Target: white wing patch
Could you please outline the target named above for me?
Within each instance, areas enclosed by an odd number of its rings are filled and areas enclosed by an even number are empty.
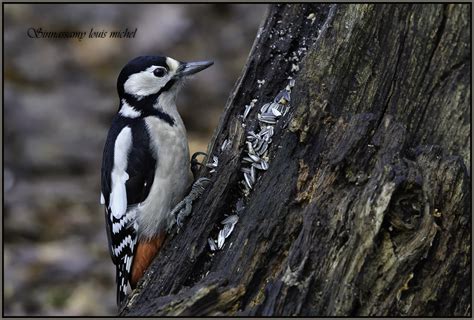
[[[105,204],[105,199],[103,194],[101,191],[100,200],[100,204],[103,204],[101,205]]]
[[[129,177],[126,171],[128,160],[128,154],[129,154],[132,142],[132,137],[131,128],[127,126],[123,128],[117,137],[114,148],[114,163],[111,175],[112,188],[110,196],[110,206],[112,215],[117,219],[119,219],[125,214],[127,207],[127,196],[125,184]]]

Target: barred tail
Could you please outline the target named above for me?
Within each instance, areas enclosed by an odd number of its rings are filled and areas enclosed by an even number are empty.
[[[124,272],[125,265],[121,263],[116,266],[116,275],[117,295],[116,299],[117,301],[117,305],[120,309],[121,308],[127,296],[127,284],[128,280],[126,278],[126,272]]]

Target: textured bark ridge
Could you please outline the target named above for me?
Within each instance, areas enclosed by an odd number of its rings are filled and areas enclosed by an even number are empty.
[[[470,98],[470,8],[468,4],[412,5],[340,4],[296,5],[272,5],[258,35],[243,74],[230,98],[209,149],[210,158],[219,157],[216,174],[204,168],[200,174],[212,177],[213,184],[194,206],[193,214],[182,231],[170,237],[121,315],[246,315],[356,316],[361,315],[396,316],[402,315],[471,316],[471,283]],[[269,150],[269,169],[260,172],[249,194],[244,196],[241,185],[247,132],[258,127],[257,113],[264,103],[269,102],[289,83],[288,75],[294,78],[289,111],[277,123]],[[240,218],[221,250],[210,251],[208,237],[216,238],[223,218],[237,212]],[[253,99],[258,99],[244,122],[241,114]],[[227,148],[220,148],[225,141],[229,141]]]

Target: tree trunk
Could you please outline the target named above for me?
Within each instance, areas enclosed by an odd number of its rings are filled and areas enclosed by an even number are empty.
[[[195,202],[192,215],[178,234],[171,235],[121,314],[129,316],[141,315],[388,316],[471,316],[471,215],[470,166],[470,108],[470,4],[311,4],[272,5],[256,39],[243,74],[229,100],[209,148],[209,163],[216,155],[218,162],[215,174],[208,168],[201,170],[201,175],[211,177],[213,182],[201,199]],[[251,188],[245,186],[243,168],[249,168],[247,140],[252,141],[250,131],[259,132],[265,125],[258,116],[264,103],[271,102],[280,92],[275,118],[274,133],[267,152],[268,170],[255,170],[256,179]],[[217,239],[227,215],[238,215],[238,222],[220,250],[212,251],[207,238]],[[288,103],[279,99],[286,87],[291,92]],[[253,99],[258,99],[244,120],[244,111]]]

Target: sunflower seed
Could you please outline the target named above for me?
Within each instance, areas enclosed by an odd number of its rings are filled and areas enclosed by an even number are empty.
[[[260,112],[263,113],[267,112],[270,107],[270,103],[267,103],[265,104],[261,107]]]
[[[238,222],[239,218],[239,216],[234,214],[235,215],[231,215],[226,218],[222,221],[221,220],[221,224],[229,224],[233,223],[234,224]]]
[[[275,96],[274,102],[281,104],[287,104],[291,99],[289,92],[287,90],[284,90],[280,91],[276,97]],[[291,71],[293,71],[292,69]],[[297,69],[296,71],[298,71]]]
[[[253,146],[253,147],[257,154],[258,154],[260,149],[261,149],[263,144],[266,143],[265,140],[261,139],[257,140],[255,140]]]
[[[277,108],[281,105],[277,102],[272,102],[271,104],[271,108]]]
[[[260,117],[259,119],[263,118],[264,119],[268,117],[274,117],[274,116],[271,110],[270,109],[266,112],[262,113],[260,113]]]
[[[256,154],[251,142],[247,141],[246,144],[247,144],[247,148],[249,156],[254,155]]]
[[[279,117],[283,114],[276,108],[272,108],[271,111],[274,116]]]
[[[217,156],[213,156],[213,162],[211,163],[206,164],[206,167],[211,168],[217,168],[218,164],[218,158]]]
[[[242,185],[241,191],[247,197],[256,181],[258,173],[257,170],[268,170],[269,166],[268,148],[272,142],[271,138],[275,131],[274,126],[279,120],[284,115],[289,111],[289,103],[291,99],[291,89],[295,83],[292,77],[288,77],[289,81],[285,89],[281,90],[271,102],[263,104],[260,108],[260,112],[257,115],[260,130],[256,132],[252,131],[247,132],[246,137],[246,153],[240,162],[246,166],[240,169],[245,178],[238,183]],[[294,51],[288,61],[294,61],[294,65],[300,61],[299,55],[302,53]],[[244,115],[244,119],[246,118],[257,100],[255,98],[246,108]],[[226,238],[230,233],[230,227],[226,224],[224,228]]]
[[[266,120],[275,121],[276,119],[275,115],[274,115],[271,113],[267,113],[263,115],[261,115],[259,116],[259,120],[264,121],[262,120]]]
[[[246,184],[250,190],[251,188],[252,190],[252,185],[250,179],[250,175],[248,173],[244,173],[244,177]]]
[[[252,163],[252,166],[258,169],[259,170],[266,170],[262,168],[265,168],[263,167],[261,162],[257,163]]]
[[[223,229],[224,230],[224,234],[225,238],[228,238],[234,229],[235,225],[235,223],[231,224],[226,224]]]
[[[242,167],[241,170],[241,172],[245,173],[249,173],[250,175],[250,170],[251,172],[250,168],[244,167]]]
[[[258,119],[262,119],[271,120],[275,119],[275,117],[273,113],[272,113],[270,109],[268,112],[260,114],[260,118]]]
[[[262,146],[257,152],[257,153],[260,157],[262,155],[267,151],[268,147],[268,143],[266,141]]]
[[[252,107],[250,105],[246,105],[245,108],[245,110],[243,116],[243,121],[245,121]]]
[[[266,126],[264,127],[262,127],[259,133],[259,137],[263,137],[263,135],[264,135],[268,132],[269,128]]]
[[[247,139],[258,139],[259,137],[254,131],[250,131],[248,132],[249,136],[248,134]]]
[[[253,166],[251,166],[250,175],[251,180],[252,184],[254,184],[256,179],[256,174],[255,167]]]
[[[216,251],[217,249],[215,242],[212,238],[208,238],[208,243],[211,251]]]
[[[271,134],[272,132],[271,131],[267,131],[263,136],[262,139],[268,143],[269,140],[272,135]]]
[[[255,150],[256,147],[261,139],[259,137],[258,139],[254,139],[251,143],[254,150]],[[249,142],[251,141],[246,141]]]
[[[267,140],[272,136],[273,136],[274,131],[273,126],[266,126],[260,133],[261,138],[265,140]]]
[[[252,162],[259,162],[261,160],[260,157],[257,156],[252,154],[249,154],[249,156],[252,160]]]
[[[228,224],[224,225],[224,226],[222,230],[224,238],[226,238],[230,235],[234,228],[234,224]]]
[[[253,163],[252,166],[260,170],[263,170],[261,164],[259,163]]]
[[[252,163],[255,161],[249,157],[243,157],[242,162],[242,163],[246,162],[248,163]]]
[[[223,246],[225,241],[224,230],[223,228],[222,230],[220,230],[218,237],[218,245],[217,243],[218,249],[221,249]]]
[[[268,128],[267,126],[268,132],[269,137],[273,136],[274,132],[274,128],[273,126],[269,126]]]
[[[221,151],[223,151],[232,145],[232,142],[227,139],[223,142],[223,143],[221,147]]]
[[[282,98],[285,91],[286,93],[286,90],[283,90],[279,92],[275,97],[273,102],[275,103],[279,103],[279,102]]]
[[[276,120],[268,120],[260,119],[260,121],[268,124],[276,124]]]

